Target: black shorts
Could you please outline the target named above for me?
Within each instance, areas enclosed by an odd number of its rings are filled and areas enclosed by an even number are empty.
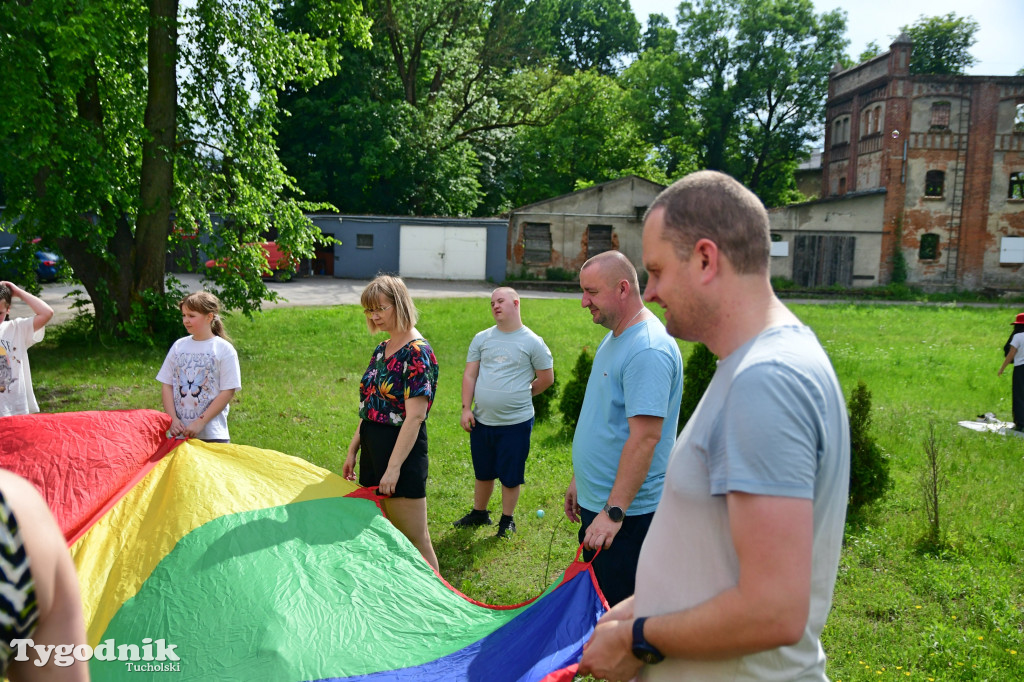
[[[387,467],[401,427],[362,420],[360,424],[360,441],[359,484],[366,487],[376,487]],[[403,463],[395,490],[391,497],[399,497],[417,499],[426,497],[425,488],[428,472],[426,422],[420,424],[417,438],[409,454]]]
[[[483,481],[492,481],[498,478],[504,487],[515,488],[525,482],[525,467],[529,451],[532,427],[534,419],[517,424],[504,426],[489,426],[477,421],[470,433],[471,454],[474,467],[475,479]]]
[[[597,554],[596,550],[584,550],[582,556],[584,561],[593,561],[593,568],[598,584],[611,607],[634,594],[637,567],[641,548],[654,516],[654,512],[640,515],[625,516],[621,527],[615,537],[611,546]],[[578,535],[579,543],[583,542],[587,529],[596,518],[598,514],[582,508],[580,514],[582,522]]]

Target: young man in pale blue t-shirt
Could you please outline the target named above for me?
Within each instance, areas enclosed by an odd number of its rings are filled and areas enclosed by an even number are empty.
[[[469,432],[475,477],[473,510],[452,524],[458,528],[492,524],[487,507],[497,478],[502,484],[502,512],[496,536],[504,538],[516,532],[514,513],[524,478],[534,414],[532,398],[552,385],[554,379],[552,355],[542,339],[521,322],[520,297],[513,288],[503,287],[493,291],[490,306],[496,325],[478,333],[470,344],[463,380],[461,426]]]

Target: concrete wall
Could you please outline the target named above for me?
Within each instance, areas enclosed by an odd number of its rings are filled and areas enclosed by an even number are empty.
[[[879,284],[879,267],[881,256],[885,193],[878,191],[861,195],[849,195],[840,199],[829,199],[793,205],[769,210],[770,225],[773,236],[781,236],[782,241],[789,244],[787,256],[771,256],[771,277],[793,278],[794,247],[796,234],[837,234],[853,236],[855,240],[853,271],[855,287],[875,286]]]
[[[507,269],[511,278],[524,269],[542,277],[547,268],[560,268],[577,271],[588,258],[588,225],[610,225],[612,229],[612,248],[621,251],[642,272],[642,220],[644,212],[664,187],[635,176],[630,176],[514,210],[510,217],[507,234]],[[551,253],[549,262],[524,265],[524,235],[526,223],[549,224],[551,236]]]
[[[830,97],[837,97],[856,90],[880,78],[886,77],[888,73],[888,53],[884,53],[869,61],[840,73],[832,79],[832,88],[830,88]]]

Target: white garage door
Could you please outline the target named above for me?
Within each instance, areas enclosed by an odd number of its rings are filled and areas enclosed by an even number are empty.
[[[400,255],[399,270],[401,276],[411,278],[484,280],[486,276],[486,227],[414,226],[410,225],[400,227]]]

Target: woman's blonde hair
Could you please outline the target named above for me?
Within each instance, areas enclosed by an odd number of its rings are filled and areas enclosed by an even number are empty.
[[[391,275],[379,274],[364,289],[361,296],[361,304],[365,311],[378,307],[383,301],[389,301],[394,306],[396,323],[401,331],[408,331],[414,327],[418,319],[418,312],[412,300],[404,281],[399,277]],[[372,334],[377,331],[371,318],[367,316],[366,321],[368,329]]]
[[[231,338],[228,334],[220,316],[221,304],[218,298],[212,293],[206,291],[192,292],[180,301],[179,308],[183,310],[188,309],[201,314],[213,313],[214,317],[211,326],[212,333],[231,343]]]

